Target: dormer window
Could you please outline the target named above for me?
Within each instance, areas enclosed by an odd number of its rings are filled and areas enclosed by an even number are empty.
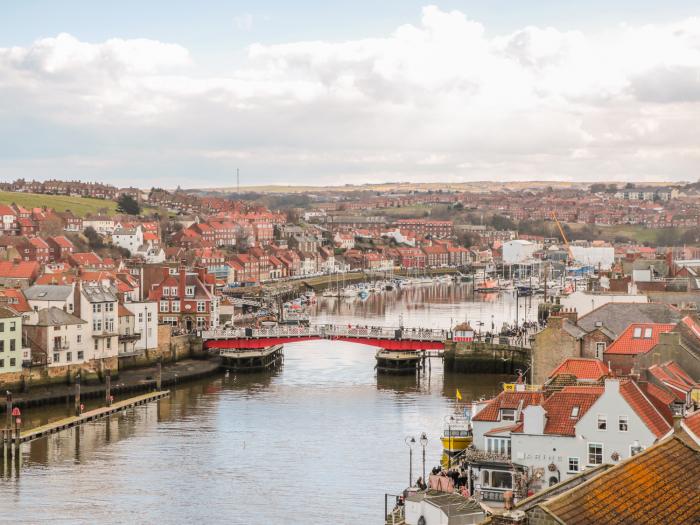
[[[163,290],[163,296],[168,296],[170,295],[170,291],[169,287],[164,287]]]
[[[651,339],[652,335],[652,328],[645,328],[644,333],[644,338],[647,339]]]
[[[504,421],[515,421],[515,410],[513,409],[501,409],[501,420]]]
[[[572,418],[577,418],[579,415],[580,407],[578,406],[574,406],[573,408],[572,406],[571,417]]]
[[[189,297],[194,297],[195,293],[195,286],[187,286],[186,289],[186,296]]]
[[[640,327],[635,327],[633,333],[633,338],[637,339],[641,338],[642,332],[642,328]]]

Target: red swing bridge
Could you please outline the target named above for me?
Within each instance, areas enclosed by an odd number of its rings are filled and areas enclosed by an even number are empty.
[[[226,329],[202,331],[201,336],[205,348],[209,350],[244,349],[260,349],[282,344],[310,340],[324,340],[352,342],[377,347],[389,351],[444,350],[446,341],[452,338],[452,331],[435,329],[375,327],[325,324],[307,326],[293,325],[278,325],[273,327]]]

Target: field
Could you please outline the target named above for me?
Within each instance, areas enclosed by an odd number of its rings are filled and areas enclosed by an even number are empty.
[[[652,245],[666,244],[663,237],[668,234],[668,230],[660,229],[650,229],[642,226],[634,225],[616,225],[610,226],[594,225],[592,226],[597,238],[609,241],[613,241],[617,238],[624,237],[639,243],[649,243]],[[586,225],[578,223],[567,223],[575,233],[585,227]],[[680,236],[687,232],[689,228],[674,228],[675,232]]]
[[[55,195],[49,195],[26,193],[4,192],[0,190],[0,203],[5,204],[9,204],[14,203],[25,208],[32,208],[46,206],[54,209],[57,211],[64,211],[69,210],[77,216],[84,216],[90,214],[99,214],[100,210],[105,210],[110,214],[115,212],[117,205],[115,201],[89,198],[74,197]]]

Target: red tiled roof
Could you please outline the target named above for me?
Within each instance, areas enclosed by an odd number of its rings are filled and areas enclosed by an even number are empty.
[[[99,265],[103,264],[103,260],[99,256],[93,252],[88,252],[84,253],[77,253],[71,254],[70,259],[79,265]]]
[[[700,409],[692,414],[684,418],[682,422],[682,426],[689,434],[693,434],[694,440],[700,444]]]
[[[18,262],[8,261],[0,261],[0,277],[9,278],[30,279],[38,273],[39,269],[39,263],[35,261],[22,261]]]
[[[676,326],[674,324],[650,323],[633,323],[628,326],[618,338],[605,350],[604,354],[622,354],[633,355],[645,353],[652,349],[658,342],[660,333],[669,332]],[[649,329],[651,330],[651,337],[645,337]],[[635,332],[641,335],[635,338]]]
[[[586,380],[597,380],[604,376],[610,375],[610,370],[606,364],[596,359],[570,358],[560,364],[549,376],[550,378],[560,374],[567,374],[574,375],[577,379]]]
[[[652,383],[645,382],[643,383],[638,383],[639,386],[653,405],[661,414],[668,423],[672,425],[673,423],[673,411],[670,406],[675,402],[675,397],[668,391]]]
[[[493,428],[484,434],[486,436],[490,436],[499,434],[508,433],[515,431],[519,424],[513,424],[506,426]]]
[[[580,419],[591,407],[603,393],[603,387],[593,387],[586,390],[584,386],[579,390],[571,391],[566,388],[559,392],[553,393],[543,405],[546,412],[547,418],[544,430],[545,434],[567,435],[571,436],[575,436],[575,425]],[[575,407],[578,407],[578,413],[574,418],[572,415]]]
[[[21,313],[32,311],[26,298],[21,290],[11,288],[0,290],[0,297],[4,297],[8,300],[0,302],[0,304],[7,304],[13,309]]]
[[[58,245],[63,248],[70,248],[74,247],[73,243],[68,239],[64,236],[55,236],[57,237],[52,237],[52,240]]]
[[[620,385],[620,392],[623,397],[635,412],[642,420],[651,432],[655,434],[658,439],[672,431],[672,427],[663,417],[650,401],[643,393],[636,383],[632,381],[623,381]]]
[[[493,399],[489,401],[487,405],[473,417],[473,421],[499,421],[499,413],[501,409],[518,409],[522,401],[522,408],[532,404],[541,404],[544,398],[542,392],[507,392],[503,391]]]

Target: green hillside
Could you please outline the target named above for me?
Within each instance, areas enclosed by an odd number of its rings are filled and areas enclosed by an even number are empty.
[[[0,203],[5,204],[9,204],[14,203],[25,208],[31,208],[47,206],[58,211],[64,211],[69,210],[77,216],[84,216],[90,214],[97,214],[102,210],[106,209],[108,214],[116,211],[117,204],[113,201],[90,198],[73,197],[57,195],[46,195],[40,194],[8,192],[0,191]]]

